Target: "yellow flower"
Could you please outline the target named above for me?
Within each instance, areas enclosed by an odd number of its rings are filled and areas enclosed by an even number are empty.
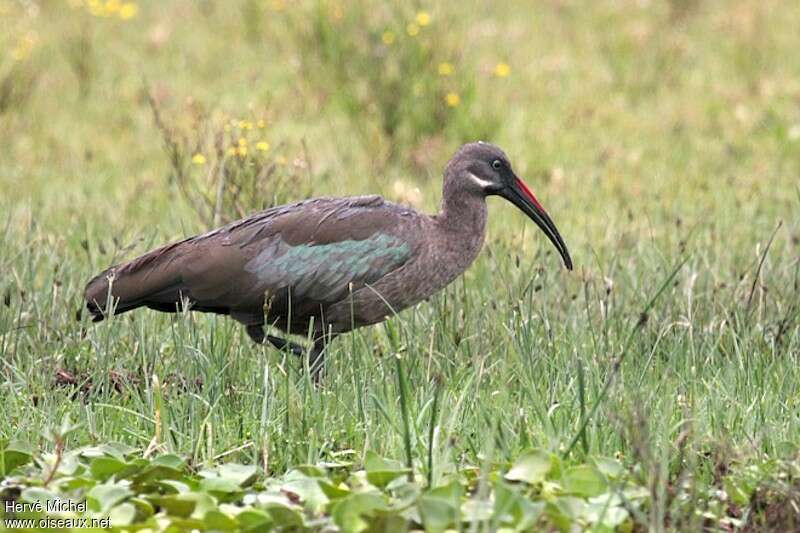
[[[441,76],[448,76],[452,75],[454,71],[454,65],[448,62],[443,62],[438,65],[438,74]]]
[[[393,32],[389,31],[385,31],[382,35],[382,42],[387,45],[390,45],[394,43],[395,39],[395,35]]]
[[[417,24],[413,23],[409,23],[411,24],[408,24],[406,30],[409,36],[415,37],[419,34],[420,28]]]
[[[120,0],[107,0],[104,5],[105,12],[109,15],[112,15],[116,13],[120,10],[121,6]]]
[[[119,15],[120,19],[125,20],[131,19],[137,15],[138,11],[138,6],[133,3],[123,3],[119,11]]]
[[[266,127],[266,123],[265,120],[261,119],[260,118],[257,122],[257,127],[261,129],[262,129]]]
[[[445,101],[448,107],[456,107],[460,104],[461,100],[459,95],[454,92],[449,92],[445,97]]]
[[[247,145],[247,139],[243,137],[240,137],[238,140],[238,144],[241,148],[242,147]]]
[[[234,147],[229,147],[226,153],[228,156],[232,156],[236,154],[237,153],[237,149]]]
[[[507,63],[501,62],[495,66],[493,73],[497,77],[503,78],[509,76],[511,72],[511,67]]]
[[[105,16],[105,11],[102,4],[99,0],[88,0],[88,8],[91,15],[99,17]]]
[[[431,18],[429,14],[425,11],[419,11],[416,15],[415,21],[419,26],[424,27],[430,24]]]
[[[256,148],[257,150],[265,152],[269,150],[270,146],[268,142],[265,141],[261,141],[256,143]]]
[[[248,151],[247,147],[245,146],[240,145],[236,150],[237,155],[240,157],[244,157],[247,155]]]
[[[193,164],[198,165],[204,165],[206,162],[206,158],[203,154],[199,153],[198,153],[193,156],[191,160]]]

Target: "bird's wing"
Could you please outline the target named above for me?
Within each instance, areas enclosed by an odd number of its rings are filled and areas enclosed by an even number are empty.
[[[229,244],[243,250],[248,259],[243,268],[246,273],[255,277],[258,290],[273,294],[289,289],[292,300],[328,303],[341,300],[350,290],[356,290],[374,282],[406,263],[412,255],[414,243],[408,234],[401,231],[410,211],[375,196],[315,201],[273,216],[267,221],[259,221],[232,231],[228,239]]]
[[[377,196],[315,199],[269,209],[210,232],[159,248],[127,263],[110,268],[90,281],[85,295],[89,308],[98,320],[102,318],[108,293],[117,301],[117,313],[143,306],[172,312],[186,298],[199,310],[227,313],[244,322],[259,322],[266,297],[279,299],[278,308],[285,309],[292,305],[293,316],[302,316],[304,307],[307,312],[319,312],[319,306],[343,299],[347,294],[375,281],[408,262],[415,249],[414,231],[406,231],[415,218],[412,211],[390,203]]]

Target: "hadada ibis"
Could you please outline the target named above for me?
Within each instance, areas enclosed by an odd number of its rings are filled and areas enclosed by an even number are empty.
[[[185,309],[228,315],[244,325],[249,336],[257,343],[269,342],[279,349],[288,349],[299,356],[305,353],[304,347],[264,332],[265,325],[290,334],[313,335],[308,364],[316,378],[321,368],[325,343],[341,333],[385,320],[388,316],[414,305],[448,285],[474,261],[483,243],[487,218],[486,196],[503,196],[532,219],[555,246],[570,271],[573,262],[558,229],[526,184],[515,174],[505,153],[493,144],[479,142],[463,145],[445,167],[441,213],[430,216],[374,195],[339,198],[317,198],[267,209],[209,232],[161,247],[129,262],[111,267],[93,278],[85,288],[85,299],[94,321],[101,321],[112,310],[116,315],[141,307],[172,313]]]

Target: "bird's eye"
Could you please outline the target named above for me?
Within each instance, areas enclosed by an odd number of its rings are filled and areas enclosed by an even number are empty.
[[[494,160],[492,163],[492,167],[496,170],[498,170],[501,168],[502,164],[500,160]]]

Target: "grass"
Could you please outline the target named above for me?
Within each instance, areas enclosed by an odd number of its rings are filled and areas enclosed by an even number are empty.
[[[200,471],[231,462],[257,466],[256,492],[285,481],[300,464],[349,463],[352,471],[413,473],[411,485],[433,487],[418,504],[428,510],[443,500],[497,501],[507,497],[497,478],[546,454],[547,479],[532,478],[525,500],[554,502],[548,483],[571,495],[565,472],[616,457],[629,483],[647,492],[620,527],[667,529],[788,527],[797,493],[797,444],[800,433],[800,207],[799,6],[787,1],[610,2],[452,3],[384,8],[333,2],[139,3],[132,19],[78,2],[4,2],[0,14],[10,29],[1,36],[0,85],[0,272],[0,442],[28,443],[23,486],[48,485],[54,453],[124,442],[126,453],[105,451],[124,463],[173,453],[183,462],[172,464],[192,487]],[[347,334],[332,345],[324,388],[316,390],[294,358],[251,344],[240,327],[221,317],[135,312],[98,325],[75,319],[85,281],[104,267],[248,210],[308,195],[380,193],[431,212],[438,204],[442,165],[459,144],[487,134],[504,149],[556,220],[573,254],[577,270],[570,275],[532,224],[499,200],[492,200],[487,244],[476,265],[442,294],[378,326]],[[581,514],[564,520],[550,507],[539,524],[559,528],[591,523]],[[178,144],[177,159],[152,115],[151,98]],[[309,512],[301,498],[302,516],[336,516],[339,527],[358,525],[327,507]],[[499,523],[453,521],[451,527],[494,529]],[[72,421],[65,444],[53,439],[66,415]],[[247,131],[248,155],[233,153],[243,129]],[[452,65],[453,75],[439,75],[441,62]],[[457,107],[447,105],[450,92],[461,96]],[[448,492],[454,479],[468,492]],[[388,499],[399,494],[374,482]],[[419,27],[419,11],[431,18]]]

